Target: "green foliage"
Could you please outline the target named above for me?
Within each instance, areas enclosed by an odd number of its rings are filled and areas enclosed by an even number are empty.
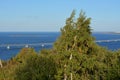
[[[24,48],[19,52],[21,53],[18,53],[16,57],[15,56],[14,60],[20,63],[22,63],[28,58],[31,56],[37,55],[36,54],[36,53],[33,48]]]
[[[75,12],[76,11],[73,11],[70,17],[66,20],[66,24],[61,30],[61,34],[57,41],[56,41],[54,45],[54,49],[58,55],[57,60],[56,58],[58,65],[59,65],[57,69],[56,80],[63,80],[61,79],[68,80],[72,80],[70,79],[77,80],[101,80],[118,79],[119,77],[118,73],[120,68],[119,66],[118,59],[119,58],[115,57],[116,53],[114,53],[108,50],[97,45],[94,40],[94,36],[93,38],[91,34],[90,23],[91,18],[86,18],[84,11],[83,13],[82,11],[77,19],[77,21],[74,20]],[[117,53],[119,53],[118,51]],[[72,55],[72,59],[71,57]],[[71,75],[72,73],[72,77]]]
[[[56,66],[52,58],[48,57],[47,57],[36,55],[37,56],[32,56],[28,59],[26,60],[25,65],[20,66],[16,69],[15,80],[56,80],[54,79],[54,75],[56,72]]]
[[[30,48],[23,48],[20,52],[19,54],[18,52],[18,55],[14,57],[7,61],[2,62],[3,64],[3,68],[0,68],[0,80],[14,80],[15,72],[16,68],[20,67],[19,66],[19,65],[23,65],[27,58],[29,58],[29,57],[37,54],[35,53],[34,49]]]
[[[91,19],[90,18],[86,18],[85,13],[83,12],[81,12],[79,18],[78,17],[76,22],[74,19],[75,13],[75,11],[73,11],[70,17],[66,20],[66,24],[61,30],[61,35],[55,43],[54,45],[54,49],[57,49],[55,50],[62,52],[60,51],[75,50],[79,52],[79,53],[83,53],[87,54],[92,53],[92,50],[93,52],[96,45],[94,39],[91,35],[90,22]]]
[[[70,19],[69,17],[66,21],[66,25],[61,29],[61,35],[55,43],[54,48],[58,51],[64,51],[70,49],[72,45],[72,43],[71,43],[73,39],[72,40],[73,36],[73,32],[72,34],[73,30],[73,26],[74,24],[73,20],[75,15],[75,11],[73,11],[70,17]]]

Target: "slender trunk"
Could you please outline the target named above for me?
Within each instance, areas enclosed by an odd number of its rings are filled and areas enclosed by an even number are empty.
[[[2,68],[3,67],[2,62],[0,59],[0,67]]]
[[[73,79],[72,72],[71,70],[70,77],[71,79],[69,80],[72,80]],[[70,59],[71,61],[72,58],[72,54],[71,52]]]
[[[74,38],[74,42],[72,46],[72,49],[74,49],[76,45],[77,34]]]
[[[71,72],[70,77],[71,75],[71,80],[73,80],[73,77]]]
[[[64,80],[67,80],[67,76],[68,75],[64,74]]]
[[[66,68],[66,63],[64,66],[65,73],[64,71],[64,80],[67,80]]]

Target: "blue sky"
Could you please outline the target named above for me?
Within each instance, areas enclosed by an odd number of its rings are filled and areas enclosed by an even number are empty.
[[[61,27],[62,27],[65,25],[65,21],[67,17],[69,17],[73,9],[77,10],[76,11],[76,19],[79,14],[81,10],[81,9],[86,12],[86,16],[92,18],[91,23],[91,27],[93,30],[94,31],[113,31],[120,32],[120,0],[0,0],[0,32],[9,32],[13,31],[15,32],[20,31],[25,32],[32,31],[36,32],[43,31],[59,31]]]

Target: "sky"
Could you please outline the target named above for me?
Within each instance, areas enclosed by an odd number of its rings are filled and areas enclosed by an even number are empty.
[[[53,32],[60,31],[60,27],[61,29],[65,24],[66,19],[68,18],[73,10],[76,10],[76,19],[78,15],[79,16],[80,11],[83,10],[86,14],[87,17],[91,17],[91,23],[90,25],[94,32],[95,31],[120,32],[120,0],[0,0],[0,32]]]

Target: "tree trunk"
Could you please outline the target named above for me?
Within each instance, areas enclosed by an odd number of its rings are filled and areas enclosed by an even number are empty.
[[[72,80],[72,72],[71,70],[70,77],[71,79],[69,80]],[[70,59],[71,61],[72,58],[72,54],[71,52]]]
[[[2,68],[3,67],[2,62],[0,59],[0,67]]]
[[[67,76],[66,73],[65,73],[64,74],[64,80],[67,80]],[[65,63],[64,68],[65,71],[66,72],[66,65]]]
[[[70,77],[71,75],[71,80],[73,80],[73,77],[71,72]]]
[[[67,80],[67,76],[68,75],[64,74],[64,80]]]

